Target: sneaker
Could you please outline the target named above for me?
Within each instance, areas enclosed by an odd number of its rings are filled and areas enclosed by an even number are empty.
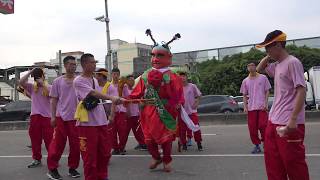
[[[47,174],[48,178],[52,180],[62,180],[62,178],[57,169],[56,169],[49,171]]]
[[[34,160],[26,167],[30,168],[34,168],[37,167],[41,165],[41,161],[39,160]]]
[[[197,146],[199,151],[203,151],[203,148],[201,143],[199,143],[201,142],[197,143]]]
[[[256,145],[252,151],[251,152],[252,154],[256,154],[261,153],[261,150],[259,145]]]
[[[189,138],[188,137],[187,146],[192,146],[192,140],[193,139]]]
[[[68,175],[73,178],[79,178],[80,177],[80,173],[75,169],[69,169],[69,171]]]
[[[120,155],[120,151],[118,150],[113,150],[112,153],[112,155]]]
[[[185,144],[183,144],[182,149],[183,151],[187,151],[187,145]]]
[[[142,144],[141,146],[140,144],[141,148],[140,151],[148,151],[147,145],[146,144]]]

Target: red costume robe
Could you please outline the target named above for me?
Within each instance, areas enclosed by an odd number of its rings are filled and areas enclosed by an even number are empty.
[[[163,121],[160,117],[159,112],[159,108],[152,104],[147,104],[142,107],[141,112],[141,124],[142,128],[145,138],[146,144],[149,141],[153,141],[158,144],[163,144],[167,142],[171,142],[175,140],[176,132],[176,120],[179,113],[176,107],[184,103],[183,92],[183,87],[181,79],[169,69],[163,72],[159,70],[154,69],[146,72],[141,76],[138,83],[134,89],[129,97],[131,99],[148,98],[146,97],[147,91],[147,86],[152,86],[156,90],[158,95],[160,99],[163,103],[165,110],[171,115],[174,120],[175,125],[168,127]]]

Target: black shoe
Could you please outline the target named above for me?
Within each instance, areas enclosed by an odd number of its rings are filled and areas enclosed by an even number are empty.
[[[34,160],[26,167],[30,168],[34,168],[40,166],[41,166],[41,161],[37,160]]]
[[[31,145],[27,145],[27,147],[31,149],[33,147]]]
[[[201,142],[197,143],[198,149],[199,151],[203,151],[203,148],[201,143],[199,143]]]
[[[252,151],[250,152],[253,154],[257,154],[262,152],[259,145],[256,145]]]
[[[49,171],[47,174],[48,178],[52,180],[62,180],[62,178],[57,169],[56,169]]]
[[[68,175],[73,178],[79,178],[80,177],[80,173],[75,169],[69,169],[69,171]]]
[[[122,155],[126,155],[126,150],[121,150],[119,154]]]
[[[143,151],[148,151],[147,145],[146,144],[142,144],[141,146],[140,144],[141,148],[140,150]]]
[[[183,151],[187,151],[187,144],[183,144],[182,149]]]
[[[120,153],[120,151],[118,150],[113,150],[112,155],[119,155]]]

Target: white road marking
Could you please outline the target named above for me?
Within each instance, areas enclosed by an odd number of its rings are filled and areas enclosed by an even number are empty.
[[[219,134],[217,134],[202,134],[202,136],[215,136]],[[134,138],[134,136],[130,135],[129,138]]]
[[[201,129],[204,128],[202,129],[217,127],[237,127],[246,126],[247,128],[247,124],[218,124],[216,125],[203,125],[202,124]],[[0,133],[27,133],[27,130],[8,130],[6,131],[0,131]],[[320,125],[320,122],[308,122],[307,121],[306,126],[319,125]]]
[[[180,155],[171,155],[174,157],[262,157],[265,155],[261,154],[188,154],[182,154]],[[14,155],[10,156],[0,156],[0,158],[30,158],[33,156],[29,155]],[[150,155],[113,155],[113,157],[131,157],[135,158],[144,157],[150,157]],[[320,157],[320,154],[306,154],[307,157]],[[63,159],[64,158],[68,157],[68,155],[62,155]],[[43,155],[43,157],[47,157],[47,155]]]

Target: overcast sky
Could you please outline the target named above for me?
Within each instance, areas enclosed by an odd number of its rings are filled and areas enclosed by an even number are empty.
[[[151,40],[143,34],[147,28],[151,28],[157,41],[168,41],[175,33],[179,32],[183,38],[172,44],[172,52],[178,52],[255,43],[263,40],[266,34],[272,30],[279,29],[287,33],[289,39],[317,36],[320,36],[320,0],[314,0],[271,0],[265,1],[255,0],[148,0],[109,0],[109,10],[111,39],[120,39],[130,42],[138,42],[151,44]],[[81,51],[93,53],[99,61],[103,62],[106,46],[105,27],[104,23],[95,21],[94,18],[104,14],[104,0],[15,0],[15,15],[0,15],[0,68],[18,65],[30,65],[37,61],[47,61],[55,57],[55,53],[60,49],[64,52],[71,51]]]

